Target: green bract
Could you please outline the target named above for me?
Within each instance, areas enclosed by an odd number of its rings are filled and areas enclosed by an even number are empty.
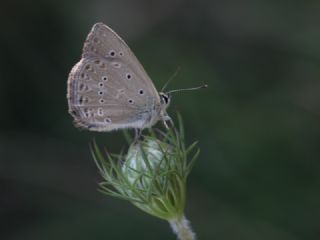
[[[185,204],[186,192],[186,183],[187,177],[191,170],[193,164],[199,153],[199,149],[192,151],[197,143],[193,143],[189,148],[185,148],[182,124],[180,124],[180,130],[169,130],[156,134],[152,131],[140,141],[136,143],[132,143],[126,155],[117,155],[103,154],[95,142],[92,147],[92,154],[103,179],[100,185],[100,190],[105,194],[127,200],[142,210],[154,216],[167,220],[179,218],[183,216]],[[186,162],[190,151],[194,152],[190,162]]]

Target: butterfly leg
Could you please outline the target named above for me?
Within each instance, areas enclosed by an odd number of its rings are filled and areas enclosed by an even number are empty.
[[[174,128],[175,126],[173,120],[171,118],[168,120],[171,126],[171,128]]]
[[[163,122],[163,123],[167,130],[168,128],[169,130],[169,127],[165,119]]]
[[[174,124],[171,118],[167,115],[163,117],[163,123],[167,130],[168,129],[175,127],[174,126]],[[170,126],[166,123],[169,122],[170,124]]]
[[[140,138],[142,134],[142,129],[136,128],[135,129],[135,136],[134,143],[138,143]]]

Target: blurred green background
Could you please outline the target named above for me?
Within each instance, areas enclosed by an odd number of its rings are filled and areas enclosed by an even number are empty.
[[[203,91],[183,93],[174,96],[169,112],[173,116],[177,110],[183,115],[188,142],[200,140],[201,155],[189,179],[186,213],[200,239],[246,239],[314,240],[320,238],[320,5],[319,1],[203,0],[195,1],[172,0],[168,1],[141,0],[45,1],[2,1],[0,11],[0,108],[0,212],[1,224],[0,239],[10,240],[131,239],[175,239],[168,224],[143,213],[126,202],[106,197],[96,191],[99,176],[89,152],[88,144],[94,136],[112,152],[119,152],[125,141],[121,132],[101,134],[80,131],[74,127],[67,111],[66,82],[70,70],[80,57],[83,43],[92,25],[101,21],[110,26],[124,38],[145,67],[159,90],[179,66],[180,72],[170,85],[170,89],[194,86],[208,82],[209,88]]]

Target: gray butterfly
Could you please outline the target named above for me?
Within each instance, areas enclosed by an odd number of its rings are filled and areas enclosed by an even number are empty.
[[[102,23],[96,23],[92,28],[85,41],[81,60],[73,67],[70,73],[68,81],[68,95],[69,113],[73,116],[76,126],[94,131],[109,131],[126,128],[144,129],[152,126],[159,120],[165,122],[171,119],[166,112],[166,110],[171,100],[168,94],[158,93],[153,83],[138,60],[130,49],[122,39],[111,29]]]

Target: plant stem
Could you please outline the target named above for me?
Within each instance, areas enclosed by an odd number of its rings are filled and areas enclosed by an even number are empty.
[[[184,215],[181,217],[169,220],[170,225],[174,232],[178,237],[179,240],[194,240],[196,239],[195,234],[192,230],[188,220],[186,219]]]

